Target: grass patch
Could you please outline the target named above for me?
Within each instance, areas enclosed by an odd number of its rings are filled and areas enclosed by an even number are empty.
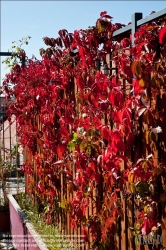
[[[58,228],[56,225],[47,225],[41,217],[37,209],[32,203],[29,197],[24,193],[20,193],[15,196],[15,198],[22,210],[27,216],[28,220],[34,227],[37,232],[41,237],[43,241],[47,246],[48,249],[51,250],[59,250],[64,249],[62,250],[67,250],[78,249],[73,246],[71,248],[70,244],[70,240],[64,239],[63,236],[60,235]]]

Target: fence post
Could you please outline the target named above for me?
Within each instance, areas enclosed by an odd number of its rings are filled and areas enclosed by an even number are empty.
[[[132,13],[131,20],[132,25],[131,23],[132,27],[131,30],[132,40],[132,44],[134,44],[134,35],[136,31],[137,27],[137,21],[143,18],[143,14],[141,13],[134,13],[133,15]]]

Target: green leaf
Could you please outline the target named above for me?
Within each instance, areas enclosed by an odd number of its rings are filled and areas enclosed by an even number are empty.
[[[77,138],[77,140],[75,141],[78,146],[82,141],[82,139],[81,138]]]
[[[140,182],[136,187],[136,189],[139,193],[141,196],[145,196],[146,194],[144,193],[149,191],[149,184],[145,182]]]
[[[46,215],[49,211],[49,206],[48,206],[44,208],[44,212]]]
[[[86,196],[84,197],[88,197],[89,195],[89,193],[87,192],[83,194]]]
[[[141,244],[138,242],[140,242],[138,237],[139,236],[135,235],[135,244],[137,245]]]
[[[73,135],[73,140],[75,140],[76,141],[78,137],[78,135],[79,134],[75,133]]]
[[[68,149],[70,152],[75,149],[76,143],[74,141],[70,141],[68,144]]]

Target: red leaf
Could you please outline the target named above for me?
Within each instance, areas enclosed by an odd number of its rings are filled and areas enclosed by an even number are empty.
[[[76,229],[77,226],[76,223],[75,219],[71,219],[70,224],[71,228]]]
[[[60,160],[58,161],[57,161],[53,164],[55,165],[59,165],[64,163],[64,161]]]
[[[85,52],[83,47],[80,47],[79,50],[79,54],[82,59],[85,60]]]
[[[65,118],[65,122],[69,124],[71,124],[75,121],[74,120],[71,115],[69,111],[66,111]]]
[[[153,226],[156,226],[156,222],[151,219],[147,217],[145,217],[143,222],[141,226],[142,235],[148,235],[150,233]]]
[[[58,138],[62,138],[61,139],[63,138],[63,140],[68,141],[69,139],[69,137],[67,129],[64,127],[63,126],[63,122],[60,121],[60,124],[61,128],[58,132]]]
[[[46,220],[46,224],[49,225],[51,224],[51,222],[49,218],[47,219]]]
[[[65,37],[66,34],[68,34],[68,31],[64,29],[60,30],[59,30],[58,34],[59,34],[61,38]]]
[[[46,195],[50,196],[55,197],[56,193],[54,189],[47,189],[45,192]]]
[[[125,144],[124,144],[122,136],[118,130],[114,130],[112,134],[112,145],[111,143],[112,148],[115,152],[120,151],[125,151]]]
[[[82,66],[85,66],[83,67],[88,68],[88,63],[87,65],[86,61],[82,61]]]
[[[108,127],[103,127],[101,131],[101,134],[102,138],[103,138],[109,141],[110,139],[111,141],[111,136],[112,136],[111,132]]]
[[[93,161],[89,163],[89,168],[90,166],[91,170],[96,171],[97,165],[97,161]]]
[[[104,15],[102,17],[108,18],[111,19],[114,18],[109,15]]]
[[[132,87],[133,85],[135,95],[137,95],[141,93],[142,92],[142,88],[140,87],[139,82],[138,80],[134,79],[132,83]]]
[[[63,157],[63,153],[67,150],[67,146],[62,144],[59,144],[57,148],[57,153],[59,158],[62,159]]]
[[[166,25],[160,30],[159,35],[159,43],[163,45],[166,43]]]
[[[80,173],[76,173],[76,179],[77,183],[81,185],[83,183],[83,179],[81,174]]]
[[[64,169],[65,174],[71,176],[72,176],[72,175],[71,171],[66,169],[65,171]]]
[[[62,42],[61,38],[57,38],[56,41],[57,45],[62,48],[63,44],[62,46]],[[59,49],[58,51],[61,53],[61,51]]]
[[[83,192],[79,191],[75,194],[75,195],[73,199],[72,205],[73,204],[74,205],[78,204],[79,205],[83,198]]]
[[[63,40],[65,46],[67,49],[70,45],[70,41],[68,35],[66,35]]]
[[[63,37],[63,33],[62,30],[59,30],[58,34],[59,34],[61,38]]]
[[[101,18],[102,16],[107,14],[107,11],[103,11],[105,12],[101,12],[100,14]]]
[[[113,217],[109,217],[109,219],[108,217],[105,224],[106,228],[109,228],[112,224],[114,222],[114,218]]]
[[[42,192],[46,189],[45,188],[43,184],[42,181],[39,181],[38,184],[38,188],[40,192]]]
[[[121,44],[123,47],[124,48],[128,47],[131,43],[130,39],[126,38],[125,37],[122,41],[121,39]]]
[[[82,235],[85,237],[83,238],[84,242],[89,242],[89,241],[88,237],[89,239],[88,234],[88,229],[84,227],[82,229],[81,235]]]
[[[115,88],[113,88],[111,92],[110,90],[109,97],[108,95],[109,100],[112,105],[113,106],[117,108],[118,108],[122,109],[124,105],[124,100],[125,102],[123,94],[119,89]]]
[[[122,84],[121,83],[119,80],[118,82],[116,76],[115,76],[113,77],[112,78],[110,82],[110,86],[112,87],[116,87]]]

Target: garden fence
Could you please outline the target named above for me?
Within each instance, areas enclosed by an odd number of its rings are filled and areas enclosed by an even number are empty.
[[[108,249],[113,250],[133,250],[164,249],[163,246],[166,246],[166,207],[164,201],[159,201],[160,196],[166,183],[165,175],[164,175],[158,177],[158,183],[156,189],[156,201],[158,201],[158,214],[159,220],[161,224],[161,230],[159,230],[158,242],[154,246],[149,239],[137,239],[143,242],[138,242],[139,244],[135,242],[131,228],[134,226],[135,221],[136,205],[134,199],[134,195],[128,199],[121,192],[120,196],[123,206],[122,208],[124,213],[123,217],[119,218],[117,231],[112,239],[112,241]],[[137,138],[135,143],[132,148],[132,151],[126,152],[130,157],[133,162],[136,162],[139,158],[148,156],[150,152],[148,148],[147,137],[146,133],[148,129],[148,125],[146,123],[144,115],[140,118],[139,127],[139,134]],[[154,20],[159,19],[166,15],[166,9],[162,9],[164,10],[152,14],[146,18],[142,18],[142,13],[136,13],[132,15],[131,24],[114,32],[112,37],[121,37],[121,35],[125,33],[127,38],[132,34],[132,42],[134,39],[134,34],[137,28],[146,23]],[[158,136],[158,144],[155,150],[155,165],[157,166],[159,162],[163,161],[166,162],[166,119],[164,116],[164,119],[159,121],[159,124],[155,124],[163,128],[162,134]],[[71,229],[70,225],[69,214],[62,209],[60,209],[59,218],[59,228],[62,235],[70,235],[73,240],[77,238],[79,242],[81,232],[81,226],[75,230]],[[68,200],[72,199],[72,195],[69,191],[67,187],[66,176],[63,174],[61,174],[61,189],[59,193],[59,200],[62,201],[65,199]],[[151,100],[151,106],[156,107],[162,111],[166,110],[166,99],[165,92],[166,81],[164,87],[163,85],[163,90],[157,100]],[[86,217],[96,214],[96,208],[91,201],[86,211]],[[71,84],[71,91],[75,96],[78,90],[74,80],[74,78]],[[166,50],[162,54],[162,60],[163,66],[166,72]],[[110,59],[112,55],[110,53],[107,57],[107,61],[109,68],[114,67],[111,63]],[[103,123],[111,126],[110,122],[107,117],[103,117]],[[90,243],[88,243],[80,248],[80,250],[90,249]],[[70,165],[70,169],[73,174],[73,179],[75,179],[75,167]],[[41,126],[39,119],[40,118],[36,118],[36,123]],[[78,112],[79,109],[79,103],[76,103],[76,108]],[[28,158],[28,154],[29,153],[25,152],[25,160]],[[39,180],[39,176],[35,176],[35,181]],[[125,163],[120,167],[125,168]],[[126,85],[126,82],[122,82],[122,84]],[[36,168],[35,161],[34,162],[34,168]],[[128,91],[131,91],[130,85]],[[106,194],[103,193],[103,199]],[[39,152],[42,151],[39,147]],[[26,184],[27,182],[27,175],[26,177]],[[95,190],[92,192],[96,192]]]

